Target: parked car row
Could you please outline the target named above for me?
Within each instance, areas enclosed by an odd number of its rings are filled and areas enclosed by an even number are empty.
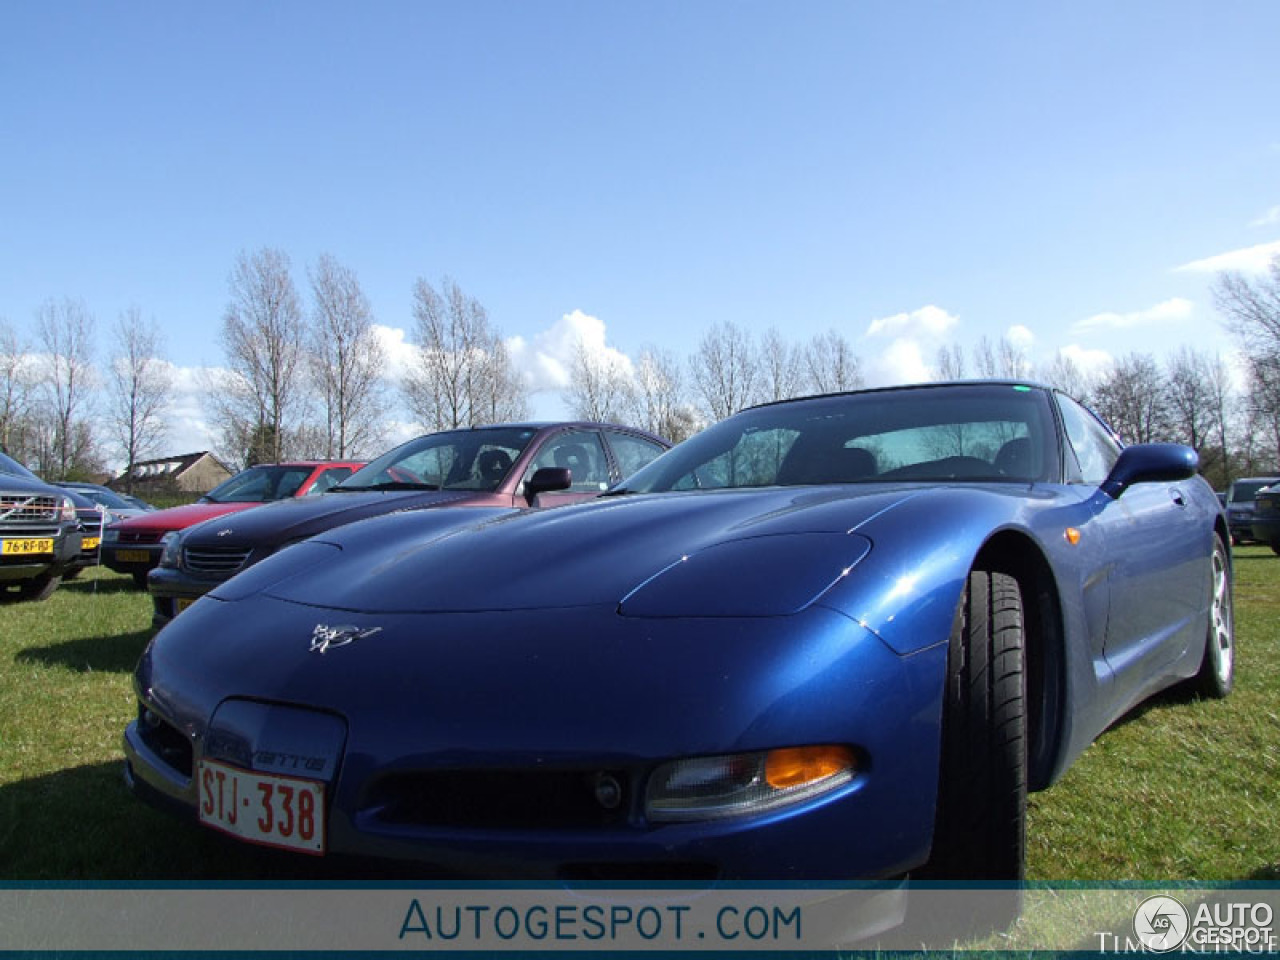
[[[159,629],[135,670],[137,714],[124,733],[126,781],[139,797],[241,840],[315,855],[350,854],[421,861],[485,876],[586,880],[814,882],[904,878],[1019,881],[1024,869],[1026,791],[1051,786],[1105,726],[1154,692],[1180,682],[1209,697],[1226,696],[1235,681],[1230,527],[1190,448],[1166,443],[1124,447],[1093,413],[1049,387],[996,382],[896,387],[751,407],[664,453],[656,439],[604,424],[510,425],[422,437],[375,460],[323,495],[270,504],[170,533],[151,582]]]

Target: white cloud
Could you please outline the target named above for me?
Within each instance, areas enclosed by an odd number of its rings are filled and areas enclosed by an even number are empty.
[[[932,380],[932,372],[924,357],[920,344],[912,338],[902,337],[891,342],[878,356],[875,361],[864,366],[868,386],[872,387],[925,382]]]
[[[406,331],[402,328],[373,324],[372,329],[374,335],[383,350],[386,361],[385,376],[393,383],[400,382],[418,355],[418,348],[407,341]]]
[[[550,327],[536,334],[531,338],[515,337],[508,340],[507,345],[514,363],[534,392],[563,390],[568,385],[574,358],[580,344],[592,355],[608,359],[628,373],[632,372],[632,362],[628,356],[608,344],[606,324],[601,320],[580,310],[564,315]]]
[[[864,336],[872,337],[893,335],[940,337],[959,322],[958,318],[938,307],[931,304],[909,313],[900,313],[889,317],[873,319]]]
[[[1185,264],[1175,268],[1175,272],[1204,273],[1216,273],[1224,271],[1237,271],[1247,273],[1263,273],[1267,270],[1272,259],[1280,254],[1280,241],[1274,241],[1220,254]]]
[[[1249,225],[1253,227],[1262,227],[1280,224],[1280,205],[1272,207],[1255,220],[1251,221]]]
[[[1192,302],[1183,298],[1172,298],[1147,309],[1123,314],[1111,312],[1101,313],[1076,322],[1071,328],[1075,332],[1100,329],[1126,329],[1154,325],[1164,325],[1184,321],[1192,315],[1195,306]]]
[[[1024,351],[1029,351],[1035,342],[1035,334],[1025,325],[1018,324],[1010,327],[1006,332],[1005,337],[1012,346]]]
[[[1084,348],[1076,344],[1072,344],[1062,348],[1059,352],[1073,363],[1083,374],[1093,374],[1107,370],[1113,363],[1113,356],[1105,350]]]

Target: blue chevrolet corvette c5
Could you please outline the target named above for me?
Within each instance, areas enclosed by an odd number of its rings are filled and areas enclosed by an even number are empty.
[[[126,778],[137,794],[244,840],[300,851],[416,860],[492,879],[837,881],[921,875],[941,879],[1016,880],[1023,875],[1026,790],[1048,787],[1106,726],[1155,690],[1183,681],[1207,697],[1227,695],[1234,679],[1231,574],[1226,521],[1189,448],[1166,444],[1122,446],[1090,411],[1048,387],[986,382],[895,388],[788,401],[747,409],[673,449],[595,502],[539,512],[428,511],[366,520],[294,545],[218,587],[154,637],[136,669],[138,716],[125,730]]]

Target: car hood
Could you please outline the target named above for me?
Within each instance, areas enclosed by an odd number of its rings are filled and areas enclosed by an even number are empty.
[[[329,493],[273,502],[259,507],[213,529],[193,531],[186,541],[188,545],[215,544],[220,547],[251,546],[277,546],[288,541],[308,536],[359,520],[399,511],[460,504],[477,497],[472,491],[385,491]]]
[[[75,499],[69,496],[66,490],[47,484],[42,481],[29,479],[15,474],[5,473],[0,473],[0,490],[27,495],[32,495],[66,497],[75,503]]]
[[[309,606],[366,613],[410,613],[519,610],[621,604],[621,613],[636,616],[763,616],[788,614],[804,608],[853,567],[870,549],[869,541],[855,532],[859,526],[916,495],[920,489],[848,488],[778,488],[631,496],[542,511],[509,514],[477,523],[433,528],[430,516],[398,516],[345,527],[282,553],[270,569],[260,571],[257,585],[271,597]]]
[[[144,512],[113,525],[114,528],[128,530],[155,530],[166,531],[181,530],[206,520],[260,506],[256,503],[197,503],[154,511]]]

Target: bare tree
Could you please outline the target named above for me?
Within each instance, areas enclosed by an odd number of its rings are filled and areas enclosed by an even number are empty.
[[[963,349],[957,344],[943,344],[937,351],[936,371],[939,379],[947,381],[957,381],[966,379],[966,366]]]
[[[783,400],[799,395],[806,390],[801,352],[785,340],[776,328],[769,328],[762,337],[759,350],[760,382],[760,399],[767,401]]]
[[[506,342],[498,331],[491,331],[487,345],[483,349],[478,369],[482,386],[475,399],[474,406],[477,422],[492,423],[519,421],[528,418],[528,388],[522,376],[513,364]]]
[[[1093,392],[1092,400],[1096,410],[1127,443],[1141,443],[1165,440],[1170,434],[1170,410],[1163,375],[1157,363],[1150,355],[1131,353],[1117,360],[1109,371],[1099,379]]]
[[[611,353],[592,351],[581,338],[575,346],[570,368],[568,385],[563,392],[563,398],[576,417],[596,421],[615,421],[621,419],[631,391],[631,385],[629,373],[619,358]]]
[[[36,382],[33,360],[27,347],[19,338],[17,332],[0,318],[0,447],[15,455],[20,451],[22,437],[26,421],[30,413]]]
[[[1202,472],[1214,466],[1220,455],[1219,450],[1210,450],[1209,445],[1221,435],[1220,424],[1215,418],[1221,415],[1221,409],[1216,402],[1212,363],[1208,357],[1185,345],[1167,360],[1165,386],[1173,437],[1180,442],[1190,445],[1200,454]]]
[[[323,404],[323,448],[326,457],[343,459],[375,453],[383,444],[383,420],[388,408],[383,372],[386,361],[385,353],[374,332],[371,308],[354,272],[338,263],[334,257],[324,253],[310,272],[313,319],[310,336],[312,370]]]
[[[126,474],[128,491],[132,493],[134,464],[155,453],[166,434],[166,425],[163,413],[171,391],[172,382],[168,366],[160,356],[160,338],[154,321],[144,321],[140,311],[135,305],[118,317],[114,330],[116,353],[109,366],[108,403],[110,426],[116,445],[127,464]]]
[[[68,299],[47,301],[38,312],[39,337],[45,356],[46,367],[43,380],[45,400],[50,413],[52,434],[46,460],[41,461],[41,471],[49,480],[64,480],[74,475],[78,467],[83,470],[93,455],[91,432],[87,428],[94,380],[93,357],[94,319],[82,301]]]
[[[242,453],[247,463],[279,461],[290,452],[290,442],[304,425],[308,402],[304,376],[306,329],[286,254],[266,247],[254,254],[240,254],[230,278],[231,301],[225,314],[221,339],[228,370],[212,400],[229,448]]]
[[[749,332],[730,322],[724,322],[713,327],[704,334],[690,362],[691,377],[696,391],[702,399],[706,415],[713,421],[723,419],[757,401],[761,377],[758,354]]]
[[[512,366],[500,334],[491,328],[484,307],[452,281],[444,279],[441,293],[420,277],[414,287],[415,339],[419,357],[401,385],[405,400],[420,422],[433,431],[473,425],[497,415],[500,420],[523,416],[527,392]]]
[[[1249,364],[1251,386],[1249,396],[1250,415],[1256,425],[1267,425],[1266,432],[1271,439],[1273,458],[1280,458],[1280,254],[1272,258],[1266,276],[1255,281],[1238,272],[1228,272],[1218,275],[1214,289],[1215,304],[1226,319],[1225,326],[1241,345],[1243,354]]]
[[[1007,337],[1003,336],[993,343],[988,337],[982,336],[973,349],[974,365],[980,377],[992,379],[1000,378],[1017,379],[1026,379],[1030,373],[1030,364],[1024,351],[1019,348]]]
[[[648,346],[643,348],[635,364],[628,418],[631,424],[677,443],[697,431],[692,412],[684,398],[680,366],[674,355],[656,347]]]
[[[809,388],[816,393],[833,393],[857,389],[863,382],[859,362],[848,339],[833,329],[813,337],[805,351],[806,370],[809,381]]]
[[[1092,385],[1090,379],[1066,353],[1058,351],[1046,365],[1042,366],[1037,375],[1043,382],[1060,390],[1080,402],[1091,402],[1091,393]]]

